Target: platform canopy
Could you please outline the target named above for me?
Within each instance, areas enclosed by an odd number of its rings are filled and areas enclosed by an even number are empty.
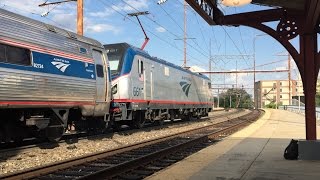
[[[306,137],[307,140],[316,140],[316,125],[315,102],[316,86],[320,63],[320,58],[318,50],[318,42],[317,37],[320,30],[319,24],[320,10],[320,0],[252,0],[251,4],[266,6],[265,10],[256,11],[225,15],[218,7],[218,3],[221,3],[221,0],[185,0],[209,25],[217,25],[238,26],[242,25],[258,29],[271,36],[284,46],[292,56],[300,72],[303,83],[305,97]],[[299,47],[295,47],[291,44],[290,39],[299,38]],[[268,26],[266,22],[274,22],[278,23],[276,28]]]
[[[300,10],[304,10],[305,0],[253,0],[252,3],[253,4],[261,5],[266,6],[277,7],[281,7],[291,9]]]

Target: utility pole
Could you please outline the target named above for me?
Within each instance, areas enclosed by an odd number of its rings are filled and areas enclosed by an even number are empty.
[[[77,34],[83,36],[83,0],[63,0],[65,1],[60,1],[48,3],[47,2],[37,5],[40,7],[51,5],[54,5],[64,3],[75,1],[77,1]]]
[[[194,38],[188,38],[187,35],[187,24],[186,26],[187,20],[187,3],[188,2],[184,1],[184,37],[179,39],[174,39],[177,40],[183,40],[184,46],[184,56],[183,63],[182,67],[185,68],[187,68],[187,39],[196,39]]]
[[[292,101],[291,92],[291,58],[289,52],[288,53],[288,79],[289,83],[288,81],[289,89],[289,105],[291,105],[291,99]]]
[[[230,109],[232,104],[231,102],[233,100],[231,98],[231,93],[229,97],[230,97],[230,98],[229,102],[230,100],[229,104]]]
[[[187,67],[186,50],[187,46],[186,48],[186,37],[187,39],[186,35],[187,37],[186,32],[187,27],[186,22],[186,14],[187,6],[187,2],[184,0],[184,39],[183,37],[184,41],[184,58],[183,67]]]
[[[238,73],[236,73],[236,87],[237,89],[238,79]],[[236,71],[238,71],[237,66],[238,66],[237,63],[237,58],[236,61]],[[255,71],[254,72],[255,74]]]
[[[218,90],[218,103],[217,101],[218,105],[217,103],[217,108],[219,108],[220,101],[219,98],[220,100],[219,95],[219,88]]]
[[[213,70],[212,69],[211,64],[212,59],[211,56],[211,40],[210,38],[209,47],[209,71]],[[212,78],[211,80],[212,76],[211,73],[210,75],[209,73],[210,84],[212,80]]]

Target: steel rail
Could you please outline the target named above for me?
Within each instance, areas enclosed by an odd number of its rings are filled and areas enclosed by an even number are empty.
[[[56,143],[44,142],[38,141],[40,140],[33,139],[33,141],[27,142],[23,142],[24,145],[19,145],[21,146],[12,143],[5,145],[7,144],[0,144],[0,154],[5,153],[13,153],[23,151],[31,150],[38,147],[48,147],[52,146],[52,144],[56,145]],[[106,137],[107,137],[113,132],[109,132],[111,133],[92,135],[87,135],[87,133],[83,133],[75,134],[64,135],[60,141],[59,140],[58,144],[62,144],[67,142],[68,141],[76,138],[78,140],[86,139],[90,136],[90,139],[100,139]],[[202,121],[212,118],[218,118],[222,116],[235,114],[241,111],[237,110],[233,111],[227,114],[223,113],[220,113],[225,110],[223,109],[219,110],[214,111],[218,113],[210,117],[207,117],[201,118],[201,122]],[[172,124],[177,123],[176,126],[182,125],[186,123],[186,121],[173,121],[175,122],[170,121],[165,123]],[[130,131],[138,131],[134,129],[134,130],[131,129],[126,131],[120,131],[123,133],[133,133]],[[143,129],[151,128],[155,128],[155,126],[150,126],[146,125]],[[141,131],[141,129],[138,130]]]
[[[152,140],[145,141],[134,144],[128,146],[122,147],[115,149],[82,156],[75,158],[70,159],[59,162],[49,164],[44,166],[32,168],[21,171],[0,176],[0,179],[28,179],[38,177],[47,174],[79,165],[94,161],[100,159],[108,157],[121,153],[136,149],[153,144],[157,143],[177,137],[179,137],[194,133],[194,132],[199,131],[210,128],[213,128],[226,124],[226,121],[220,122],[215,124],[197,128],[195,129],[182,132],[172,135]],[[228,127],[223,130],[219,130],[220,134],[231,129],[231,127]],[[110,172],[107,170],[102,171],[97,171],[97,176],[103,172]],[[112,169],[116,172],[116,166]],[[242,116],[234,119],[241,119]],[[161,153],[154,153],[154,155]],[[166,150],[169,151],[169,149]]]
[[[164,157],[179,150],[180,149],[184,149],[202,142],[208,141],[208,139],[210,139],[218,137],[222,134],[228,133],[235,130],[247,125],[249,122],[248,120],[244,120],[240,122],[233,125],[220,130],[217,130],[208,134],[201,136],[181,144],[180,144],[170,147],[164,149],[141,157],[124,163],[117,166],[112,167],[104,169],[94,173],[86,175],[76,179],[108,179],[120,174],[125,170],[128,171],[131,169],[133,169],[142,165]],[[189,131],[187,134],[194,133],[198,131],[200,132],[205,128],[197,128],[199,129]],[[234,118],[237,119],[239,118]],[[206,127],[209,128],[211,127]]]

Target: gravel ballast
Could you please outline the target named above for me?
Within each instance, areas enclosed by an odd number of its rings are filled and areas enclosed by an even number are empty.
[[[0,154],[0,174],[2,175],[26,169],[44,165],[85,155],[117,148],[124,146],[162,137],[197,128],[206,126],[223,121],[244,115],[250,112],[246,110],[235,114],[228,115],[228,112],[221,111],[210,113],[210,116],[214,115],[223,114],[217,118],[212,118],[205,121],[192,121],[177,125],[175,123],[168,125],[166,125],[162,128],[147,128],[139,130],[134,130],[114,133],[98,139],[97,138],[89,139],[82,139],[76,142],[60,143],[57,146],[50,149],[46,149],[38,147],[17,152],[8,152]]]

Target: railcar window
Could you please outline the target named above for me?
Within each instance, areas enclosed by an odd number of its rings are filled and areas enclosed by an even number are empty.
[[[142,74],[143,74],[143,68],[144,70],[143,64],[143,60],[142,62],[139,58],[138,63],[138,71],[139,75]]]
[[[5,50],[5,46],[0,44],[0,62],[6,62]]]
[[[143,74],[144,66],[143,65],[143,61],[141,61],[141,74]]]
[[[97,63],[96,68],[97,76],[101,78],[105,77],[104,76],[103,70],[103,66],[98,64]]]
[[[0,44],[0,62],[4,62],[13,64],[26,65],[31,65],[31,59],[30,54],[31,54],[30,50],[23,48],[11,46],[10,45]]]
[[[7,62],[15,64],[25,65],[29,65],[31,64],[30,59],[30,51],[26,49],[22,48],[15,47],[9,46],[6,49]]]
[[[166,76],[169,76],[169,68],[168,67],[164,67],[164,72]]]

